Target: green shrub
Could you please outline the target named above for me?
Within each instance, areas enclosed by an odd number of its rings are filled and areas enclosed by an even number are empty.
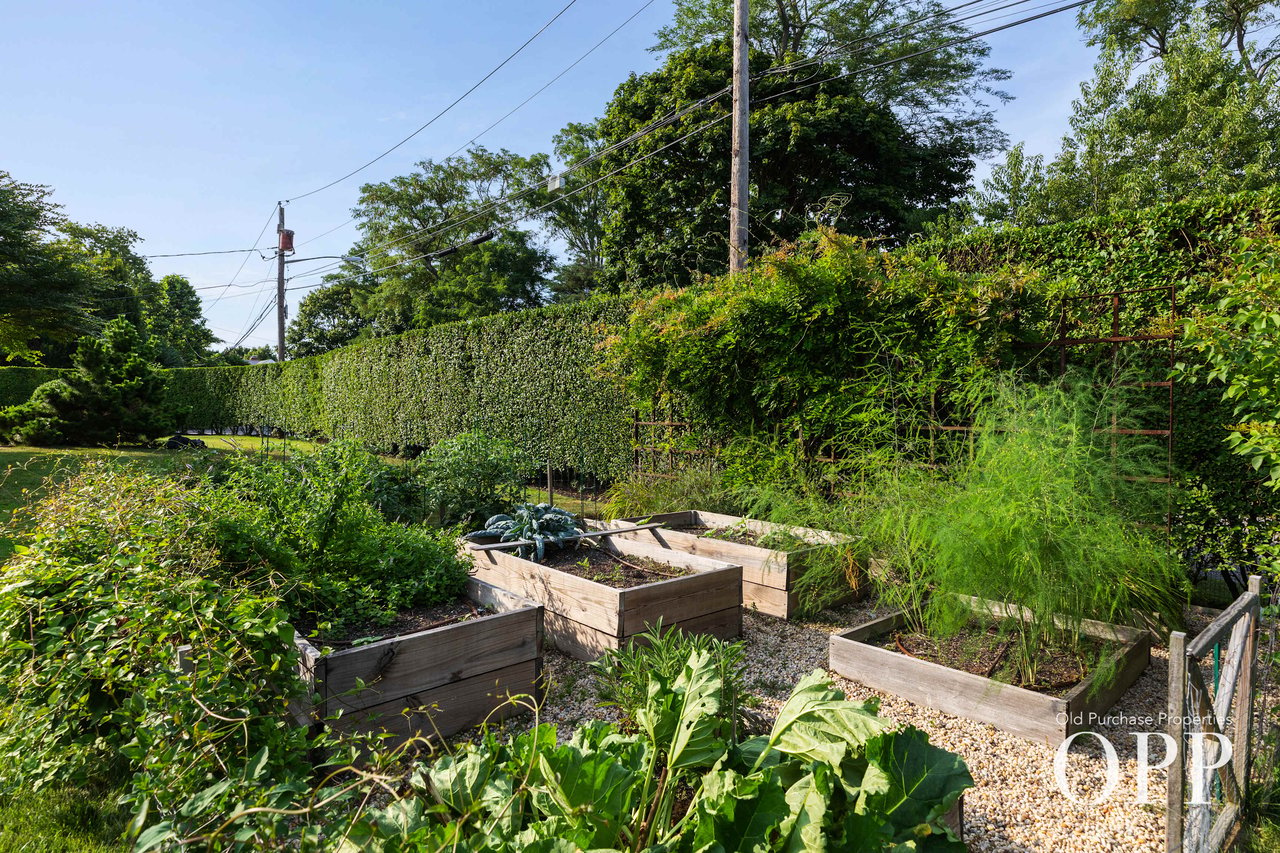
[[[633,472],[614,482],[607,491],[603,514],[608,520],[691,510],[733,513],[738,508],[722,482],[719,470],[699,466],[680,469],[667,476],[655,476],[642,472]]]
[[[45,445],[65,443],[91,445],[144,442],[175,429],[176,419],[164,400],[164,380],[152,365],[149,344],[125,318],[117,318],[104,327],[102,338],[82,337],[73,360],[75,371],[35,388],[29,402],[0,411],[0,437],[11,443]]]
[[[538,469],[534,460],[511,442],[474,432],[468,432],[440,441],[414,463],[414,470],[424,492],[424,500],[433,509],[435,521],[443,525],[474,525],[521,501],[524,495],[525,484]]]
[[[297,454],[283,460],[254,455],[234,455],[213,476],[219,485],[208,508],[220,555],[228,565],[274,584],[295,618],[307,616],[307,622],[389,622],[399,609],[453,600],[466,588],[467,568],[456,556],[451,533],[387,521],[374,503],[369,490],[385,463],[348,442],[333,442],[314,454]]]
[[[601,705],[617,707],[625,720],[634,723],[637,714],[647,701],[650,682],[672,685],[693,655],[706,654],[721,685],[722,695],[720,714],[729,725],[737,726],[744,688],[745,646],[742,642],[725,641],[703,634],[690,634],[676,626],[664,630],[660,618],[653,627],[633,637],[623,648],[606,650],[602,656],[589,664],[595,675],[596,698]]]

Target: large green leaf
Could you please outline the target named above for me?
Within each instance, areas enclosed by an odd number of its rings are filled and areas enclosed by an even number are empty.
[[[782,823],[780,829],[784,842],[781,849],[790,853],[801,853],[828,849],[824,824],[833,792],[832,771],[824,764],[815,764],[787,790],[785,799],[790,813]]]
[[[727,744],[719,735],[720,722],[717,716],[721,703],[722,683],[716,666],[707,652],[699,651],[692,656],[668,692],[657,682],[650,682],[647,703],[635,713],[636,721],[654,745],[665,753],[667,766],[672,770],[694,767],[710,767],[727,752]]]
[[[562,817],[590,834],[592,847],[618,846],[621,832],[638,821],[633,813],[643,775],[643,745],[616,743],[617,753],[584,751],[571,744],[543,752],[538,759],[538,770],[533,796],[534,805],[543,814]]]
[[[696,816],[691,848],[698,853],[766,853],[773,850],[780,835],[779,826],[789,813],[786,789],[775,772],[759,773],[746,777],[732,770],[716,770],[703,775],[701,793],[692,805]]]
[[[455,812],[464,814],[477,809],[486,785],[496,769],[491,756],[475,752],[467,752],[458,757],[446,756],[441,758],[432,767],[429,775],[436,797],[445,805]]]
[[[900,731],[883,734],[866,743],[867,767],[857,808],[860,813],[871,815],[892,827],[894,841],[922,840],[935,836],[951,838],[950,830],[942,824],[941,818],[955,803],[965,789],[973,786],[974,782],[961,758],[929,743],[925,733],[911,726]]]
[[[836,769],[851,751],[887,729],[889,725],[875,714],[873,704],[849,702],[840,691],[832,688],[828,677],[821,671],[816,670],[800,680],[781,710],[768,737],[769,747],[783,753],[812,761],[824,762]],[[755,763],[763,767],[767,751]]]

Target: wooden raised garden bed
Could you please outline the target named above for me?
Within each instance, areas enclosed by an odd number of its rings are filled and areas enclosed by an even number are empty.
[[[472,577],[465,596],[475,604],[488,607],[497,613],[325,654],[301,636],[294,635],[301,654],[300,671],[319,701],[299,710],[309,719],[343,731],[385,731],[405,739],[416,736],[448,735],[489,720],[498,720],[525,710],[507,699],[524,693],[542,699],[543,612],[540,605]],[[357,679],[366,686],[357,690]]]
[[[644,557],[675,568],[691,570],[687,575],[619,589],[557,568],[549,567],[502,550],[476,550],[464,543],[461,550],[474,556],[477,578],[542,603],[544,607],[547,638],[564,653],[583,660],[595,659],[606,649],[617,648],[661,619],[664,627],[677,626],[688,632],[709,634],[722,638],[737,637],[741,631],[742,567],[670,550],[649,542],[622,540],[612,535],[600,538],[599,546],[620,557]]]
[[[743,566],[743,605],[773,616],[789,619],[798,609],[798,597],[794,590],[795,584],[807,568],[807,561],[822,552],[848,544],[852,539],[828,531],[783,525],[722,514],[697,511],[683,511],[595,524],[605,527],[631,526],[639,522],[661,523],[664,527],[620,534],[619,538],[652,543],[667,549],[701,556]],[[785,533],[805,543],[809,546],[789,551],[708,536],[695,531],[703,528],[718,529],[737,528],[759,536]],[[860,597],[869,586],[862,571],[851,566],[852,580],[859,586],[851,589],[847,600]]]
[[[870,621],[830,638],[830,668],[836,673],[884,693],[890,693],[920,705],[989,724],[1012,734],[1055,747],[1075,732],[1093,727],[1145,670],[1149,662],[1150,634],[1143,630],[1087,620],[1080,626],[1083,635],[1121,644],[1111,655],[1116,664],[1114,681],[1090,696],[1094,676],[1088,676],[1061,697],[1051,696],[900,653],[869,642],[907,623],[900,611]],[[976,615],[1004,612],[1022,617],[1022,609],[969,598]]]

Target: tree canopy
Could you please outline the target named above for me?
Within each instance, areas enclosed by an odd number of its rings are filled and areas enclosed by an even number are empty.
[[[1032,224],[1067,220],[1154,205],[1189,197],[1257,189],[1280,182],[1280,90],[1274,84],[1274,73],[1260,83],[1222,31],[1202,11],[1159,37],[1160,55],[1147,59],[1145,47],[1112,37],[1096,66],[1094,80],[1082,85],[1060,153],[1046,165],[1042,156],[1028,157],[1021,146],[1015,146],[976,195],[976,213],[987,221]]]
[[[80,265],[75,254],[56,240],[56,230],[64,221],[57,206],[50,201],[51,189],[45,186],[18,182],[8,172],[0,171],[0,347],[8,359],[20,358],[37,363],[42,359],[38,341],[66,341],[93,327],[87,303],[99,280],[92,272]]]
[[[552,259],[526,235],[503,225],[510,217],[531,211],[546,198],[544,184],[549,170],[547,154],[520,156],[504,149],[494,152],[477,145],[460,156],[418,163],[415,172],[363,187],[355,213],[362,235],[352,253],[370,256],[386,274],[364,276],[354,302],[361,316],[389,334],[438,322],[541,304]],[[478,245],[458,245],[491,234],[496,236]],[[522,193],[518,199],[504,199],[514,193]]]
[[[963,24],[951,22],[942,3],[931,0],[776,0],[752,3],[748,30],[751,47],[769,56],[774,65],[807,57],[851,75],[851,91],[872,104],[890,109],[907,128],[930,138],[955,137],[975,156],[986,156],[1003,149],[1007,137],[997,126],[993,106],[1011,98],[997,86],[1011,76],[1007,70],[987,66],[989,46],[981,40],[964,40],[971,34]],[[733,0],[676,0],[674,22],[658,31],[654,51],[674,51],[726,41],[732,33]]]
[[[819,221],[844,233],[894,240],[906,237],[964,191],[972,165],[967,147],[954,136],[927,143],[902,125],[890,110],[866,101],[848,77],[801,86],[815,71],[808,69],[800,73],[765,76],[753,92],[750,217],[755,245],[792,241]],[[726,116],[728,105],[721,99],[657,130],[605,161],[614,169],[642,156],[647,158],[607,181],[608,204],[603,242],[606,283],[614,289],[642,283],[682,283],[696,273],[717,274],[727,267],[728,180],[731,144],[728,120],[676,142],[713,118]],[[729,45],[717,43],[672,54],[662,68],[650,74],[634,75],[619,87],[602,120],[601,131],[606,142],[622,140],[669,112],[719,91],[729,77],[732,61]],[[755,54],[752,67],[763,70],[772,64],[768,55]],[[816,72],[818,78],[833,76],[829,67]]]

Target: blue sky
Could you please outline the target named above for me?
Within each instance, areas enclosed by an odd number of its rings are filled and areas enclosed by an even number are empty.
[[[217,0],[201,4],[0,0],[5,46],[0,71],[0,167],[22,181],[50,185],[71,219],[132,228],[144,238],[143,254],[248,248],[280,200],[306,192],[352,170],[410,133],[464,91],[559,10],[567,0],[465,0],[461,2],[263,3]],[[343,254],[356,234],[351,226],[314,238],[347,220],[361,184],[408,172],[416,161],[447,156],[550,79],[644,4],[642,0],[580,0],[507,67],[431,128],[354,178],[288,206],[288,226],[297,232],[300,257]],[[1070,12],[989,37],[993,63],[1015,72],[1006,88],[1018,98],[1000,110],[1000,122],[1013,141],[1026,140],[1031,153],[1055,152],[1080,82],[1089,78],[1096,51],[1085,47]],[[524,153],[549,150],[552,135],[567,122],[593,119],[627,74],[656,68],[652,33],[671,19],[671,0],[657,0],[608,43],[480,142]],[[201,291],[211,329],[233,341],[265,304],[275,266],[254,256],[218,256],[151,260],[155,274],[183,273],[198,287],[230,283],[253,286]],[[274,323],[266,322],[248,343],[274,343]],[[274,243],[273,224],[255,245]],[[313,266],[299,262],[290,274]]]

